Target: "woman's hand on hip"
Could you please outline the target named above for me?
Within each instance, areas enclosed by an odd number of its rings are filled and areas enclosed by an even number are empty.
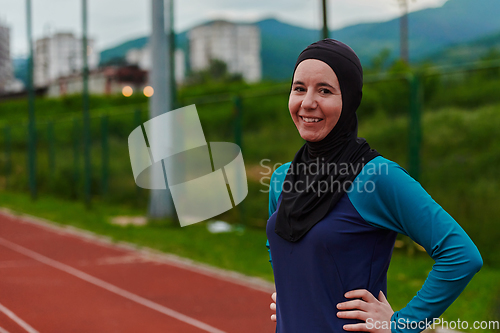
[[[364,321],[366,323],[348,324],[343,326],[345,331],[361,331],[377,333],[391,333],[391,328],[390,324],[391,318],[394,312],[382,291],[378,294],[378,299],[373,296],[368,290],[364,289],[350,290],[345,295],[346,298],[361,298],[354,300],[348,301],[337,304],[337,309],[342,310],[337,312],[337,316],[340,318],[353,319],[359,319]]]
[[[277,294],[275,291],[271,296],[271,297],[273,301],[270,305],[270,309],[276,312],[276,300]],[[276,314],[272,314],[271,316],[271,320],[275,322],[277,321],[276,316]]]

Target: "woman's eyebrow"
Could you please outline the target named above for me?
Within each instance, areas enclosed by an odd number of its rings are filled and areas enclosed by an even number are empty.
[[[335,89],[333,86],[325,82],[321,82],[317,84],[318,87],[325,86],[332,88],[330,89]]]
[[[327,87],[331,89],[335,94],[340,92],[339,88],[337,88],[333,86],[332,85],[325,82],[321,82],[317,84],[317,87]]]
[[[315,85],[318,87],[325,87],[325,86],[330,88],[335,91],[339,90],[337,89],[331,85],[325,82],[320,82]],[[293,85],[305,85],[302,81],[298,81],[298,80],[293,82]]]

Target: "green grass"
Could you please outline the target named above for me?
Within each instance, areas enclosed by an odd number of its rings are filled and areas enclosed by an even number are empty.
[[[423,129],[421,155],[421,176],[419,180],[428,193],[461,225],[478,247],[486,263],[500,267],[500,244],[497,240],[500,236],[500,228],[497,222],[500,211],[498,200],[500,193],[500,175],[497,168],[500,163],[500,137],[497,132],[500,127],[500,104],[494,104],[468,109],[450,107],[437,110],[427,109],[422,118]],[[393,118],[381,115],[363,120],[359,131],[361,136],[366,137],[369,143],[386,157],[406,167],[408,158],[407,145],[407,119],[402,117]]]
[[[33,203],[27,194],[0,191],[0,201],[2,206],[17,211],[45,218],[58,223],[73,226],[107,236],[116,241],[125,241],[185,257],[221,268],[240,272],[247,275],[260,277],[273,282],[273,276],[265,246],[266,238],[265,230],[254,228],[248,228],[243,231],[219,234],[212,234],[208,231],[204,222],[181,228],[165,220],[152,222],[145,226],[118,226],[108,223],[113,216],[130,215],[144,215],[144,211],[126,206],[115,206],[94,202],[91,210],[86,210],[83,203],[46,196],[42,196]],[[461,295],[442,316],[445,320],[466,320],[471,323],[476,320],[498,320],[498,312],[500,289],[498,282],[500,278],[500,270],[492,267],[485,266],[475,276]],[[430,257],[421,252],[409,257],[399,250],[395,249],[388,274],[388,299],[395,312],[405,306],[421,287],[434,262]]]
[[[500,228],[497,223],[500,207],[497,203],[500,192],[500,175],[497,170],[500,163],[500,136],[496,134],[500,126],[500,103],[464,109],[453,107],[425,110],[422,119],[423,132],[421,156],[422,160],[420,182],[433,198],[456,219],[477,245],[486,263],[500,268],[500,244],[496,239],[500,237]],[[247,170],[258,167],[261,160],[267,159],[266,166],[289,162],[303,142],[289,116],[286,95],[282,93],[264,98],[248,97],[243,104],[243,139],[242,150]],[[146,207],[147,202],[146,191],[139,191],[133,180],[128,151],[127,136],[136,126],[133,113],[112,114],[109,119],[109,148],[108,193],[104,197],[101,192],[102,156],[100,124],[100,118],[95,118],[91,121],[92,153],[91,194],[97,199],[103,199],[111,205],[122,204],[131,207]],[[83,153],[81,137],[72,121],[54,123],[55,168],[49,169],[47,133],[46,123],[38,125],[37,168],[37,179],[40,193],[54,195],[60,198],[83,199]],[[406,117],[380,111],[370,115],[360,110],[359,135],[363,137],[384,156],[406,168],[408,157],[408,121]],[[3,151],[5,136],[0,133],[0,189],[19,191],[28,191],[27,154],[27,132],[25,127],[13,126],[11,131],[13,172],[7,181],[5,174],[6,155]],[[233,130],[234,113],[229,102],[198,105],[198,111],[207,141],[234,141]],[[268,188],[259,182],[258,170],[249,181],[249,195],[244,201],[246,224],[263,228],[267,219],[267,193],[261,193]],[[234,223],[239,222],[240,216],[233,209],[217,218]],[[81,122],[77,122],[76,127],[81,129]],[[74,173],[76,162],[78,173]]]

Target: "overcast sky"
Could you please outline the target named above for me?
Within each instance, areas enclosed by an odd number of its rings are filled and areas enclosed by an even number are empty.
[[[175,0],[175,31],[181,32],[195,25],[211,19],[219,18],[242,21],[253,22],[263,18],[274,17],[282,21],[299,26],[318,29],[321,25],[321,0]],[[88,27],[90,36],[96,39],[97,49],[102,50],[127,40],[149,34],[151,23],[151,0],[88,0]],[[334,29],[358,23],[387,20],[399,16],[399,0],[328,0],[329,28]],[[69,31],[81,34],[81,0],[32,0],[33,34],[35,39],[47,34],[59,31]],[[11,55],[18,56],[26,54],[27,46],[25,12],[25,0],[0,0],[0,22],[6,23],[11,29]],[[410,11],[441,6],[447,0],[410,0]]]

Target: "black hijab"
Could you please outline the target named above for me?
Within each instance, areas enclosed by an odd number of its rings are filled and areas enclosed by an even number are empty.
[[[281,203],[277,213],[275,232],[284,239],[294,243],[302,238],[312,227],[326,216],[350,187],[356,177],[367,162],[379,155],[377,151],[370,148],[365,139],[356,137],[358,125],[356,111],[361,101],[362,95],[363,76],[361,64],[357,56],[351,48],[345,44],[332,39],[324,39],[310,45],[302,51],[298,58],[295,66],[294,73],[299,63],[306,59],[316,59],[322,61],[331,67],[337,76],[340,85],[342,102],[342,109],[340,117],[336,125],[325,138],[317,142],[306,142],[299,150],[291,163],[283,184]]]

